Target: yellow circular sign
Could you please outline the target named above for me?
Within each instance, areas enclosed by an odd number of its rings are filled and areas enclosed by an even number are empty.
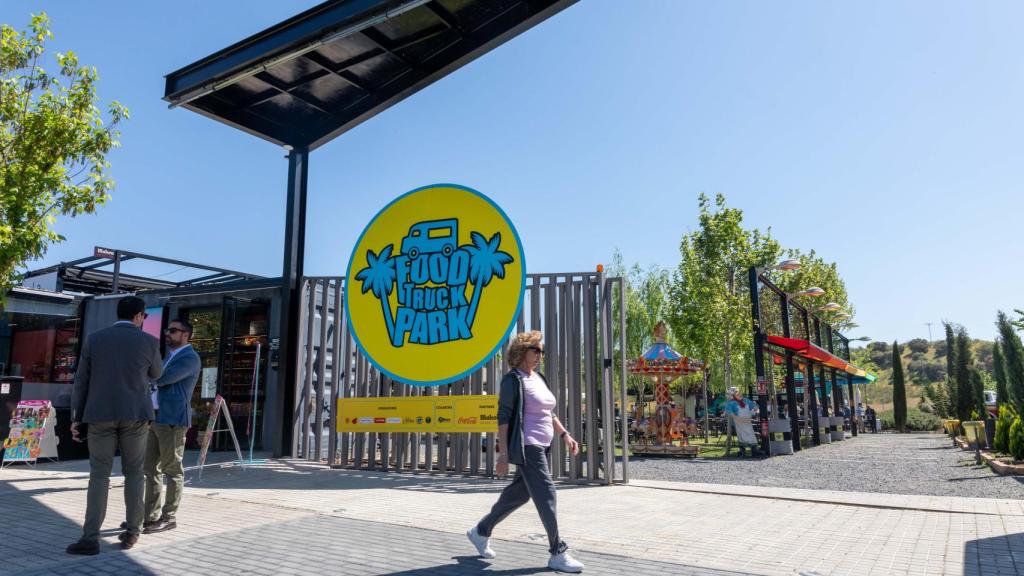
[[[378,369],[398,381],[423,386],[445,384],[469,375],[487,361],[507,338],[519,314],[526,278],[524,255],[518,233],[503,211],[490,199],[471,188],[450,184],[439,184],[413,190],[390,203],[373,218],[355,244],[347,270],[344,295],[348,324],[360,349]]]

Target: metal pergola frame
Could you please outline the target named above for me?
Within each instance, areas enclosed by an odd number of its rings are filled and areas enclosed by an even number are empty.
[[[578,0],[330,0],[167,75],[164,98],[173,107],[183,107],[288,149],[288,169],[282,288],[280,366],[290,366],[297,362],[300,337],[301,282],[303,278],[309,153],[358,125],[574,4]],[[297,385],[295,370],[284,369],[274,404],[279,412],[280,431],[274,438],[273,455],[282,456],[293,442],[294,397]]]
[[[57,277],[56,292],[77,292],[96,295],[151,290],[164,290],[182,288],[216,288],[227,284],[245,281],[264,280],[262,276],[201,264],[125,250],[96,247],[92,256],[61,263],[26,273],[24,278],[28,279],[54,273]],[[122,263],[133,260],[162,263],[200,271],[201,275],[175,281],[123,273],[121,269]]]
[[[769,454],[769,437],[764,432],[767,428],[767,410],[768,396],[766,387],[759,386],[766,378],[764,352],[769,347],[761,307],[761,287],[765,288],[779,299],[782,334],[784,338],[794,338],[791,317],[795,314],[802,327],[807,340],[846,361],[850,360],[849,339],[829,324],[803,306],[793,301],[786,293],[767,278],[764,271],[751,266],[749,273],[753,326],[754,358],[758,389],[758,401],[762,422],[762,448]],[[830,371],[833,393],[831,397],[833,414],[841,412],[843,392],[838,383],[839,370],[808,358],[801,358],[800,362],[806,366],[804,395],[809,405],[807,417],[811,419],[811,435],[812,445],[817,446],[821,443],[815,373],[816,365],[820,372],[820,381],[825,387],[826,369]],[[796,397],[794,351],[781,347],[777,352],[784,355],[786,376],[785,382],[788,416],[794,453],[802,449]],[[851,403],[854,397],[853,378],[843,371]],[[822,417],[829,417],[827,388],[823,388],[824,400],[822,407]],[[852,437],[858,435],[856,425],[851,425]],[[854,424],[853,415],[851,411],[851,424]]]

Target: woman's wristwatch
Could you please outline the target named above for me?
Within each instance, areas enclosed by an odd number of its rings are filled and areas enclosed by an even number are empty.
[[[569,431],[565,430],[560,434],[560,438],[564,439],[568,432]]]

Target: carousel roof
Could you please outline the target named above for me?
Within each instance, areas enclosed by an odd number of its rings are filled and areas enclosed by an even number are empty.
[[[683,375],[700,371],[705,366],[702,361],[689,358],[680,354],[665,342],[659,340],[640,356],[628,362],[628,367],[631,372],[636,374],[665,375]]]

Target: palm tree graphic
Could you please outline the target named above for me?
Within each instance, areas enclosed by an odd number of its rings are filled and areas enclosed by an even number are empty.
[[[385,318],[390,341],[393,341],[394,323],[388,298],[393,290],[397,275],[395,262],[391,255],[394,245],[388,245],[380,251],[379,255],[375,255],[372,250],[367,249],[367,260],[368,266],[357,273],[355,278],[362,281],[362,294],[372,290],[373,294],[379,299]]]
[[[514,261],[510,254],[499,251],[501,240],[500,232],[496,232],[488,241],[481,233],[471,232],[472,244],[463,247],[470,255],[470,263],[469,276],[474,286],[468,317],[468,322],[471,327],[474,323],[475,317],[483,288],[489,284],[494,276],[505,278],[505,265]]]

